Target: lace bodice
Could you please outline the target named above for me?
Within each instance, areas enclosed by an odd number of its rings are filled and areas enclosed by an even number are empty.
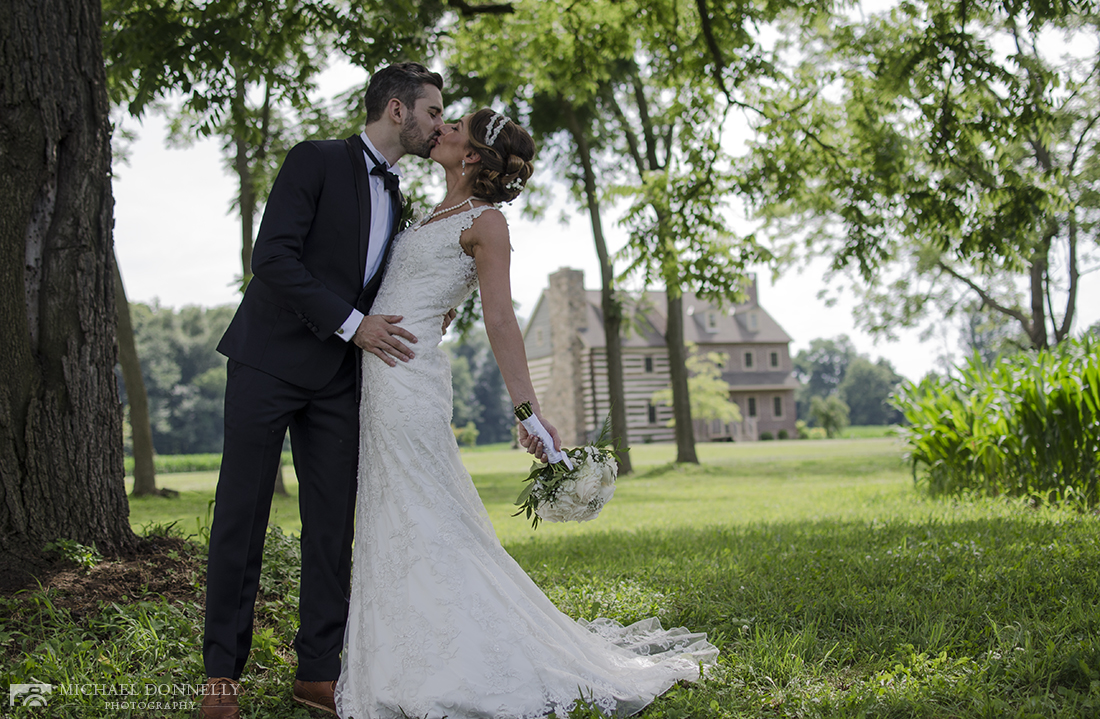
[[[459,237],[487,207],[481,207],[400,233],[372,312],[403,315],[402,324],[418,337],[413,360],[390,367],[373,354],[364,352],[359,471],[352,586],[341,676],[336,689],[336,706],[343,719],[442,719],[537,719],[553,711],[563,717],[582,693],[606,712],[627,715],[638,711],[678,680],[698,678],[700,661],[713,662],[718,651],[701,636],[682,629],[663,630],[655,620],[625,628],[603,619],[583,625],[560,613],[501,546],[460,455],[450,424],[452,411],[451,378],[447,357],[439,345],[442,315],[467,297],[476,283],[475,262],[460,249]]]
[[[476,286],[477,278],[474,260],[461,249],[459,238],[485,210],[500,211],[489,205],[446,216],[424,225],[414,225],[394,238],[394,245],[384,280],[371,310],[373,314],[395,314],[405,316],[401,325],[418,337],[418,344],[414,351],[440,344],[442,318],[449,310],[458,306],[466,299]]]

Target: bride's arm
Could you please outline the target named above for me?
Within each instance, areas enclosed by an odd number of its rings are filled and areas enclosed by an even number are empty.
[[[463,247],[475,260],[478,276],[484,324],[493,352],[513,405],[530,401],[533,410],[553,438],[555,449],[560,449],[561,441],[556,429],[544,419],[531,381],[522,335],[514,312],[510,287],[510,243],[506,220],[500,212],[489,211],[481,214],[463,236]],[[524,443],[530,453],[546,458],[537,440],[532,444]],[[520,431],[525,434],[521,424]]]

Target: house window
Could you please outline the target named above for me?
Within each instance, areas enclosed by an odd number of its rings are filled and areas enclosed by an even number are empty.
[[[748,416],[754,418],[757,416],[756,399],[755,397],[750,397],[747,399],[748,407]]]
[[[752,352],[744,352],[744,365],[746,369],[752,369],[754,365],[754,358]]]
[[[775,396],[773,399],[773,413],[775,418],[781,418],[783,415],[782,398],[779,396]]]
[[[651,373],[654,371],[653,362],[653,356],[648,355],[644,357],[644,371],[647,373]]]
[[[717,332],[717,319],[718,313],[712,310],[707,312],[706,321],[706,327],[708,332]]]
[[[652,425],[657,423],[657,407],[651,402],[647,404],[648,423]]]
[[[779,368],[779,357],[778,352],[770,352],[770,366],[773,368]]]
[[[536,345],[542,345],[544,342],[544,332],[542,327],[536,329]]]
[[[757,315],[754,311],[749,314],[749,326],[750,330],[755,331],[758,329],[758,320]]]

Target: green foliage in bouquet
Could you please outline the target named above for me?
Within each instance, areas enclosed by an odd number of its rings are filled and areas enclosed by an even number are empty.
[[[545,503],[554,503],[562,497],[563,491],[575,484],[594,462],[600,462],[610,466],[613,471],[617,467],[619,449],[611,440],[611,421],[609,413],[604,422],[599,436],[593,444],[570,449],[563,448],[563,453],[569,457],[575,467],[571,471],[563,461],[554,464],[534,462],[528,477],[522,480],[526,485],[514,503],[520,509],[511,516],[526,515],[532,522],[532,529],[536,528],[543,519],[536,510]],[[590,501],[587,509],[593,518],[607,501],[599,496]]]

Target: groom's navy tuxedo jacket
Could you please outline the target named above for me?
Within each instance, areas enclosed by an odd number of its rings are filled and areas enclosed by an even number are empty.
[[[388,246],[378,271],[364,288],[363,279],[369,236],[371,204],[367,170],[361,139],[357,135],[345,140],[314,141],[298,144],[287,154],[267,202],[252,257],[253,276],[237,311],[217,349],[230,358],[305,389],[316,390],[326,385],[337,372],[351,345],[335,333],[355,307],[367,315],[374,300],[392,244]],[[399,222],[400,205],[397,201],[394,223]]]

